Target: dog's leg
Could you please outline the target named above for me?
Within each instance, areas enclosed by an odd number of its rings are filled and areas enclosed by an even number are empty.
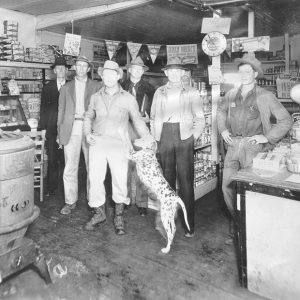
[[[167,245],[166,247],[161,249],[161,252],[165,254],[169,253],[174,237],[176,231],[175,220],[174,216],[171,212],[167,213],[166,213],[162,211],[161,213],[161,217],[163,225],[167,235]]]

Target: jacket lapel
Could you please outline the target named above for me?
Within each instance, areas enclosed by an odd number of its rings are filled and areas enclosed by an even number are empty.
[[[75,79],[70,82],[69,91],[72,99],[74,103],[75,106],[76,104],[76,96],[75,83]]]

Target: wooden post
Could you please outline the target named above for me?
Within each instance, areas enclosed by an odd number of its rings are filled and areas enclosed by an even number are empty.
[[[285,48],[285,73],[289,73],[289,64],[290,60],[289,43],[289,34],[287,33],[286,32],[284,36]]]
[[[219,163],[219,159],[218,138],[218,132],[216,116],[217,112],[217,107],[220,96],[220,84],[212,84],[211,86],[212,106],[212,127],[211,146],[212,150],[211,152],[212,156],[212,160],[216,161],[217,165]],[[215,56],[217,57],[212,57],[212,66],[220,69],[221,65],[221,61],[220,56]],[[213,16],[215,18],[220,17],[221,14],[221,10],[217,10],[220,14],[214,13]]]

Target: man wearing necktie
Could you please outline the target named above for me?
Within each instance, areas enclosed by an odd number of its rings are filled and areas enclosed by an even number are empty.
[[[149,118],[150,114],[152,101],[155,90],[154,86],[142,79],[143,73],[149,69],[144,64],[142,60],[139,56],[134,59],[126,66],[129,73],[129,77],[122,85],[123,88],[130,93],[136,98],[139,108],[141,115],[146,123],[149,129],[150,128],[149,124],[150,120]],[[132,203],[135,203],[138,208],[140,215],[143,216],[147,214],[148,201],[148,197],[147,193],[142,184],[138,178],[134,165],[130,165],[131,172],[130,185],[130,196]],[[137,134],[132,130],[130,131],[132,140],[138,138]]]
[[[63,56],[59,56],[61,57],[56,58],[55,63],[51,67],[53,71],[56,76],[56,80],[51,81],[44,86],[42,91],[41,98],[41,108],[40,112],[39,129],[46,129],[46,147],[48,155],[47,185],[45,196],[54,195],[56,191],[58,184],[58,170],[59,162],[63,163],[63,155],[60,155],[60,151],[58,149],[58,145],[56,141],[57,135],[57,121],[58,107],[59,91],[66,81],[68,67],[65,60]]]

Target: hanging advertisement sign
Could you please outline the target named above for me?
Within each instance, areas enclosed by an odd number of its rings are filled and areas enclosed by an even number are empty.
[[[63,52],[64,55],[78,56],[80,52],[81,35],[78,35],[66,33],[65,38]]]
[[[140,49],[142,45],[141,43],[137,43],[127,42],[127,46],[132,59],[132,60],[136,58]]]
[[[209,33],[213,31],[217,31],[223,34],[229,34],[230,30],[231,20],[231,18],[220,18],[214,17],[216,18],[203,18],[201,30],[201,33]]]
[[[148,48],[153,65],[154,64],[160,49],[161,45],[148,45],[147,44]]]
[[[106,47],[105,41],[101,41],[93,45],[93,61],[105,62],[105,61],[109,59],[108,53]]]
[[[269,51],[270,45],[270,36],[262,36],[258,37],[253,37],[249,38],[249,37],[236,38],[232,38],[232,52],[237,52],[241,51],[245,52],[264,51]]]
[[[187,44],[185,45],[167,45],[167,56],[168,60],[172,57],[176,57],[181,59],[181,63],[184,64],[198,64],[197,44]]]
[[[111,60],[118,48],[120,42],[118,41],[109,40],[105,40],[107,52],[108,52],[109,58]]]

